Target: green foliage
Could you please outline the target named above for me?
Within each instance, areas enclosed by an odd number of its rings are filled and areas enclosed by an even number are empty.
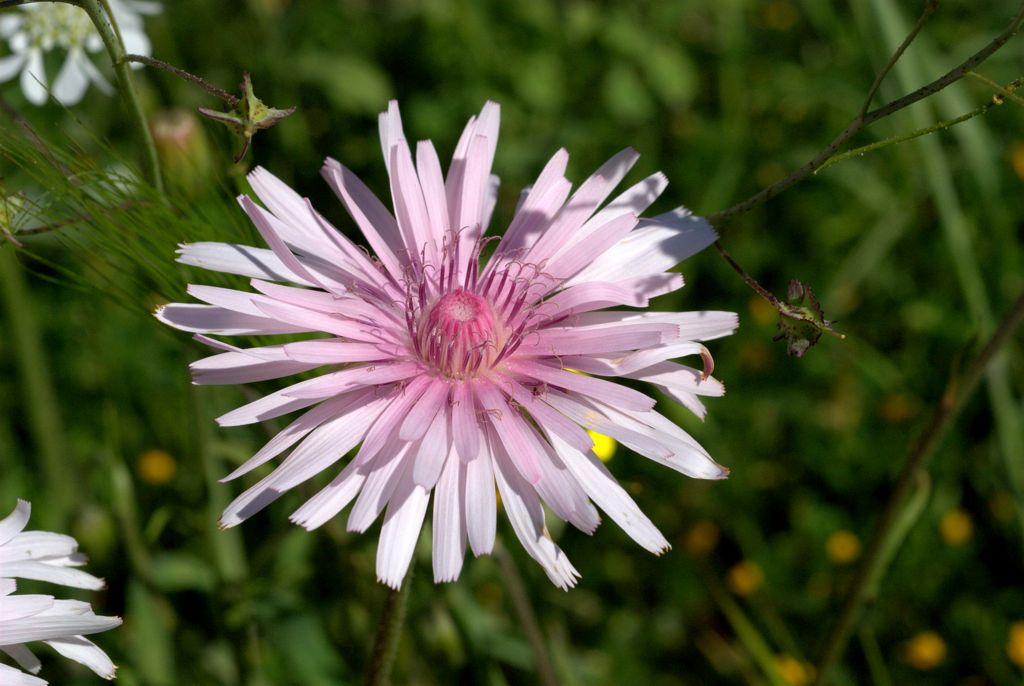
[[[663,399],[660,406],[732,470],[729,481],[710,483],[684,479],[621,449],[608,465],[675,547],[660,559],[648,556],[609,521],[590,539],[569,528],[552,530],[584,577],[578,589],[563,594],[517,549],[509,526],[498,530],[519,563],[564,684],[778,684],[777,655],[811,661],[852,577],[852,565],[828,558],[828,537],[844,529],[867,541],[900,464],[958,362],[969,356],[1024,285],[1024,132],[1020,107],[1009,102],[950,131],[839,163],[729,225],[723,240],[741,265],[778,295],[793,277],[815,285],[823,308],[848,338],[825,337],[799,361],[773,342],[776,315],[710,250],[682,265],[688,286],[656,307],[740,311],[740,332],[710,345],[729,394],[712,400],[703,424]],[[217,428],[212,418],[275,386],[194,388],[186,364],[201,353],[184,334],[166,331],[147,314],[158,303],[185,299],[185,283],[243,284],[174,264],[174,248],[183,241],[259,242],[232,197],[247,188],[228,131],[204,121],[216,162],[207,183],[175,186],[167,205],[137,179],[135,138],[117,100],[93,91],[74,109],[28,107],[14,82],[0,93],[39,135],[32,138],[0,112],[0,171],[13,235],[25,248],[0,247],[0,513],[21,496],[34,501],[34,525],[76,534],[110,589],[92,596],[98,611],[124,615],[124,627],[96,638],[120,665],[119,684],[334,684],[359,682],[385,592],[373,579],[377,528],[362,536],[346,533],[344,515],[308,535],[286,519],[324,480],[298,488],[236,530],[217,530],[218,511],[267,469],[228,484],[217,482],[267,440],[262,428]],[[912,20],[894,0],[824,3],[817,0],[697,0],[673,3],[274,0],[222,3],[178,0],[147,21],[156,56],[227,88],[248,69],[267,103],[297,105],[297,112],[257,138],[246,163],[262,164],[292,185],[344,231],[356,232],[318,174],[324,156],[338,157],[387,198],[375,113],[399,98],[409,139],[432,138],[445,158],[469,116],[489,97],[503,106],[496,172],[503,178],[495,226],[508,222],[519,194],[560,145],[571,153],[570,177],[578,181],[627,144],[644,154],[631,180],[661,169],[672,183],[656,211],[684,204],[702,214],[724,209],[807,161],[856,115],[872,79]],[[1008,627],[1024,618],[1020,524],[1024,373],[1019,335],[935,456],[929,492],[919,491],[836,683],[1015,683],[1022,673],[1006,656]],[[460,583],[434,587],[429,578],[429,531],[423,535],[395,683],[535,684],[532,656],[495,562],[468,558]],[[1013,3],[945,2],[879,93],[895,98],[945,70],[1001,29]],[[964,113],[992,97],[988,85],[970,80],[871,128],[850,143],[862,145]],[[134,73],[146,110],[215,105],[210,95],[148,67]],[[946,639],[946,658],[927,674],[905,662],[904,643],[926,629]],[[1020,76],[1020,36],[980,72],[999,84]],[[730,591],[729,572],[742,559],[757,562],[765,580],[746,597]],[[50,683],[93,684],[92,674],[44,654]],[[956,545],[943,536],[943,519],[953,509],[969,514],[974,532]],[[169,453],[177,469],[167,481],[147,476],[144,459],[152,448]],[[696,522],[716,522],[719,534],[706,550],[694,545]]]

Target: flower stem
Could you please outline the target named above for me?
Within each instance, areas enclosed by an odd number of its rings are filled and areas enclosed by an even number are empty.
[[[833,140],[830,144],[816,154],[813,158],[781,180],[765,188],[746,199],[724,210],[710,214],[704,217],[722,233],[725,223],[759,205],[764,204],[792,186],[813,174],[835,155],[848,140],[868,126],[940,91],[963,78],[1008,42],[1020,29],[1024,21],[1024,2],[1022,2],[1007,27],[990,42],[959,65],[933,81],[907,94],[873,110],[859,113]],[[908,43],[906,39],[876,79],[878,84],[903,53]],[[932,11],[929,3],[924,14],[907,38],[913,39]],[[877,87],[873,85],[870,93],[872,98]]]
[[[113,15],[105,11],[99,0],[76,0],[72,4],[76,4],[86,11],[102,39],[112,63],[122,96],[141,138],[143,146],[143,162],[145,178],[156,188],[161,197],[164,193],[164,186],[155,145],[133,83],[130,66],[125,57],[125,49],[118,32]]]
[[[909,141],[928,134],[947,129],[983,114],[992,108],[1003,104],[1006,98],[1021,99],[1013,93],[1024,83],[1024,79],[1018,79],[1004,87],[996,84],[998,92],[991,97],[990,101],[960,116],[909,132],[846,151],[831,158],[818,168],[814,173],[819,173],[833,164],[889,146]]]
[[[229,93],[200,77],[161,60],[143,55],[128,54],[123,58],[129,62],[136,62],[162,70],[198,86],[210,94],[220,99],[229,107],[233,107],[238,104],[239,98]]]
[[[17,262],[14,249],[0,245],[0,308],[5,316],[4,334],[12,348],[24,395],[23,399],[29,434],[39,457],[38,491],[48,494],[46,508],[40,508],[37,523],[49,528],[62,529],[65,525],[75,492],[74,477],[69,470],[58,401],[39,327],[39,311],[33,304],[36,296],[27,286],[22,266]]]
[[[500,544],[495,546],[494,555],[501,569],[517,617],[533,653],[539,681],[543,686],[558,686],[558,681],[541,627],[529,599],[522,577],[509,552]]]
[[[364,682],[366,686],[388,686],[405,617],[407,601],[412,584],[413,568],[410,564],[409,570],[399,589],[395,590],[389,589],[380,618],[372,650],[370,663],[367,670]]]
[[[886,550],[891,531],[900,522],[900,515],[914,486],[937,448],[939,440],[971,396],[989,365],[1024,320],[1024,292],[1022,292],[1004,317],[987,343],[960,377],[953,377],[933,412],[928,425],[921,437],[914,445],[892,491],[883,514],[868,545],[864,560],[853,581],[851,588],[835,622],[825,640],[825,645],[818,667],[815,685],[827,684],[829,673],[844,651],[870,587],[878,581],[878,577],[887,559]]]

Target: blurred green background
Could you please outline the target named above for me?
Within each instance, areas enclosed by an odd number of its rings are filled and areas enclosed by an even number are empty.
[[[232,90],[246,69],[267,104],[299,107],[296,114],[258,137],[243,164],[230,163],[239,142],[213,122],[200,125],[211,152],[206,170],[169,170],[180,224],[123,226],[130,239],[79,227],[23,239],[25,250],[0,249],[0,514],[22,496],[34,504],[33,526],[75,534],[110,589],[88,597],[99,612],[125,616],[125,626],[95,639],[115,658],[121,684],[358,684],[386,590],[373,580],[377,530],[350,536],[340,518],[311,535],[287,523],[287,516],[326,479],[296,489],[236,530],[217,531],[217,514],[246,483],[215,483],[267,440],[262,427],[218,429],[212,419],[275,383],[249,388],[190,386],[186,364],[203,353],[186,335],[162,328],[147,312],[212,276],[172,265],[174,243],[254,235],[233,203],[249,165],[262,164],[309,197],[337,226],[353,229],[317,172],[325,156],[337,157],[386,198],[375,114],[398,97],[409,139],[432,138],[446,160],[466,120],[489,98],[502,104],[502,130],[495,167],[503,182],[494,227],[507,223],[519,193],[560,145],[570,150],[570,178],[578,181],[627,144],[644,154],[628,183],[660,168],[672,182],[655,211],[684,204],[702,214],[722,210],[808,160],[856,115],[877,70],[908,29],[922,3],[891,0],[696,0],[661,2],[238,0],[229,4],[176,0],[145,22],[156,56]],[[498,531],[518,563],[563,684],[804,684],[896,474],[956,366],[969,359],[1024,284],[1024,110],[1010,102],[959,128],[836,165],[723,229],[724,244],[748,271],[781,296],[791,277],[812,285],[847,340],[826,339],[802,359],[789,358],[774,336],[775,316],[711,250],[683,264],[688,287],[656,304],[661,309],[722,309],[740,312],[740,332],[710,345],[728,396],[711,400],[704,424],[663,400],[661,405],[733,472],[724,483],[688,481],[620,448],[608,465],[675,547],[660,559],[647,555],[609,521],[590,539],[570,528],[553,532],[584,577],[572,592],[557,591],[520,549],[504,520]],[[1024,597],[1021,516],[1024,500],[1024,376],[1019,335],[945,440],[933,463],[926,503],[863,618],[835,680],[841,684],[1010,684],[1023,682]],[[458,584],[431,584],[428,533],[423,534],[395,683],[537,684],[532,655],[511,605],[505,577],[493,559],[468,560]],[[943,73],[1001,31],[1017,3],[947,0],[880,90],[880,98],[895,98]],[[121,101],[92,90],[78,107],[29,106],[13,82],[0,95],[51,143],[99,169],[137,154]],[[855,140],[862,145],[963,113],[989,100],[992,89],[969,80],[882,122]],[[135,74],[147,112],[216,105],[212,97],[149,68]],[[979,70],[1000,84],[1024,75],[1024,38],[1018,37]],[[94,675],[44,650],[44,675],[54,684],[95,684]],[[36,193],[38,178],[0,157],[6,192]]]

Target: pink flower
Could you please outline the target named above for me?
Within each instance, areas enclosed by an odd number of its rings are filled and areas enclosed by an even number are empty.
[[[496,527],[495,484],[516,536],[557,586],[568,589],[580,575],[547,533],[544,507],[589,534],[599,525],[598,505],[644,548],[659,554],[670,545],[591,451],[588,429],[613,437],[637,453],[692,477],[718,479],[727,474],[694,439],[654,409],[656,399],[603,376],[649,381],[702,418],[705,410],[698,396],[720,396],[725,388],[710,376],[712,360],[702,341],[730,334],[738,324],[736,314],[721,312],[651,313],[607,307],[643,308],[654,297],[682,287],[682,276],[666,271],[716,240],[711,226],[682,207],[653,219],[637,220],[668,184],[658,172],[602,205],[639,157],[629,148],[614,156],[570,196],[566,150],[558,150],[523,196],[504,236],[482,237],[495,204],[498,179],[490,174],[498,136],[499,106],[490,102],[468,122],[445,178],[431,142],[417,143],[415,164],[395,102],[379,119],[395,215],[346,167],[329,158],[321,171],[374,251],[370,257],[267,170],[257,169],[248,178],[264,208],[245,195],[238,199],[271,249],[216,243],[182,245],[179,262],[250,277],[254,292],[190,285],[188,293],[208,304],[171,304],[159,310],[156,317],[222,352],[191,365],[197,384],[235,384],[278,378],[332,364],[337,369],[265,396],[217,419],[222,426],[249,424],[310,407],[225,480],[236,478],[292,449],[276,469],[236,499],[223,513],[222,526],[235,526],[297,485],[336,464],[348,451],[359,448],[333,481],[290,516],[293,522],[313,530],[354,502],[347,529],[364,532],[386,508],[377,555],[378,578],[398,588],[408,568],[432,492],[434,580],[453,581],[460,574],[467,540],[475,555],[491,553]],[[326,333],[327,337],[242,350],[206,336]],[[699,354],[699,371],[669,360]]]

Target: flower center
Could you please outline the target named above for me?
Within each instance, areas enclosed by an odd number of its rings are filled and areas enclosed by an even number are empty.
[[[504,343],[504,333],[495,320],[491,305],[487,300],[461,288],[443,295],[426,314],[419,327],[418,346],[421,356],[443,375],[453,378],[463,378],[474,376],[479,370],[490,366]]]

